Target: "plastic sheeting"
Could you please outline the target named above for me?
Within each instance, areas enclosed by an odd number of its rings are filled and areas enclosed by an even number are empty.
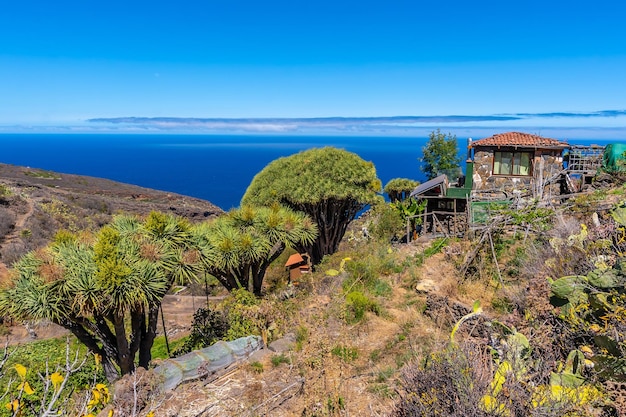
[[[622,172],[626,171],[626,158],[625,154],[626,150],[626,143],[612,143],[607,145],[604,152],[603,164],[605,169],[609,172]]]
[[[248,336],[229,342],[220,341],[209,347],[195,351],[177,358],[164,360],[164,362],[155,368],[155,372],[163,377],[162,390],[167,391],[172,390],[181,383],[187,381],[192,380],[215,373],[227,367],[233,363],[246,358],[256,351],[261,349],[264,345],[260,336]]]

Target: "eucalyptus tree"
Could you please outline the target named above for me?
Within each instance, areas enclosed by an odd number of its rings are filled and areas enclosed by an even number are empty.
[[[313,244],[297,245],[301,251],[307,251],[316,265],[326,255],[336,252],[349,224],[364,208],[380,199],[381,184],[373,164],[364,160],[354,153],[331,147],[312,149],[273,161],[254,177],[242,200],[242,204],[260,205],[267,206],[277,203],[308,214],[318,227],[319,235]]]
[[[158,313],[162,298],[175,281],[193,278],[199,269],[199,253],[190,246],[190,226],[183,220],[153,212],[143,223],[137,217],[119,216],[99,231],[97,235],[85,241],[66,232],[58,234],[54,242],[45,248],[26,255],[16,263],[12,272],[12,281],[0,291],[0,312],[16,318],[49,320],[69,330],[89,349],[100,356],[106,376],[111,381],[134,370],[136,356],[140,367],[148,367],[151,357],[151,349],[156,333]]]
[[[200,224],[194,230],[194,237],[206,272],[212,275],[229,291],[239,288],[250,289],[257,295],[261,295],[263,282],[267,268],[285,249],[311,244],[317,236],[317,228],[308,216],[278,205],[267,207],[244,206],[211,221]]]

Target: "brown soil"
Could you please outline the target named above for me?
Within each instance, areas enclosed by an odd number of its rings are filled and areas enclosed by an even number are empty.
[[[438,339],[447,337],[448,329],[440,329],[422,313],[427,296],[417,294],[412,287],[411,279],[408,275],[396,274],[385,278],[393,287],[393,295],[383,301],[384,312],[378,316],[369,312],[363,322],[348,325],[341,317],[343,298],[340,293],[340,277],[319,281],[308,296],[302,297],[302,307],[290,330],[295,333],[300,326],[308,329],[308,338],[285,354],[291,363],[276,366],[272,364],[273,352],[255,355],[253,360],[261,363],[263,371],[259,373],[246,361],[232,367],[218,378],[191,382],[160,398],[154,416],[316,416],[387,416],[392,408],[402,365],[421,356],[423,347],[434,346]],[[442,254],[428,259],[417,272],[421,277],[434,279],[443,287],[449,287],[456,279],[455,270]],[[396,248],[402,258],[421,251],[422,246],[405,245]]]
[[[206,305],[207,298],[203,296],[188,296],[166,295],[163,300],[163,309],[168,337],[174,339],[182,337],[188,334],[193,318],[193,314],[197,309]],[[40,322],[38,323],[10,323],[6,328],[6,340],[9,345],[13,345],[54,338],[62,337],[70,333],[63,328],[50,322]],[[209,297],[209,303],[216,303],[224,297]],[[161,320],[159,318],[158,329],[158,333],[163,335]]]

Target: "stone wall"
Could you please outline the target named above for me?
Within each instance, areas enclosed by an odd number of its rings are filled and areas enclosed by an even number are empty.
[[[532,176],[513,176],[493,175],[493,169],[494,149],[476,149],[474,156],[474,163],[473,184],[474,196],[480,199],[494,199],[511,198],[515,196],[545,198],[559,194],[559,185],[555,183],[541,189],[540,184],[553,177],[563,169],[563,159],[559,150],[537,150],[533,159]]]

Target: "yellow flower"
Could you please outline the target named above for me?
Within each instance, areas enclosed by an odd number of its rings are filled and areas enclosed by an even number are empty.
[[[27,381],[23,382],[18,385],[18,390],[23,390],[26,394],[31,395],[35,393],[35,392],[32,388]]]
[[[64,378],[59,372],[54,372],[54,373],[50,375],[50,379],[53,384],[55,390],[56,390],[60,387],[58,386],[63,382]]]
[[[14,368],[22,380],[25,380],[27,369],[26,367],[20,364],[16,364],[15,363]]]
[[[20,406],[20,404],[19,400],[15,399],[5,405],[6,408],[11,411],[14,412],[18,410]]]

